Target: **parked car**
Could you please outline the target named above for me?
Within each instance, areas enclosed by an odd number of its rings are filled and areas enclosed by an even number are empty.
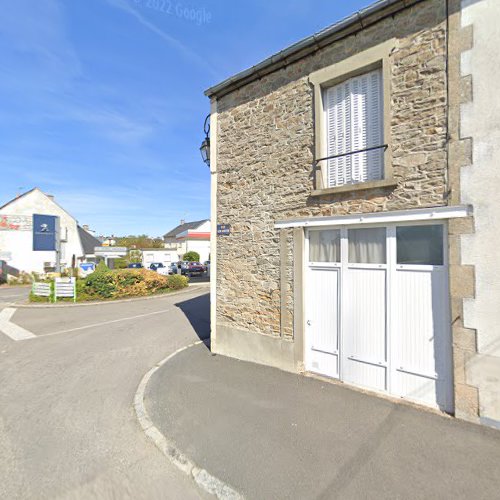
[[[188,264],[187,262],[186,270],[185,275],[186,273],[189,277],[193,276],[202,275],[204,272],[204,268],[202,264],[198,262],[189,262]]]
[[[151,263],[149,267],[150,270],[155,271],[159,274],[164,275],[168,275],[169,273],[169,268],[164,266],[164,264],[160,262],[156,262],[158,263]]]
[[[129,263],[126,268],[137,269],[143,268],[143,265],[140,263]]]
[[[168,273],[171,274],[179,274],[178,271],[179,264],[174,262],[173,264],[172,262],[168,268]]]
[[[207,272],[210,265],[210,260],[206,260],[208,261],[204,261],[203,266],[205,272]]]

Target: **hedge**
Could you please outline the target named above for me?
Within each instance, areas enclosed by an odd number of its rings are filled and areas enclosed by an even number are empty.
[[[142,269],[104,270],[102,267],[85,278],[77,279],[76,286],[77,301],[102,300],[110,300],[124,298],[148,296],[158,294],[167,293],[173,290],[178,290],[187,287],[189,281],[187,277],[178,275],[164,276],[153,271]],[[36,302],[40,301],[40,297],[30,296],[30,300]]]
[[[146,296],[181,289],[187,286],[189,280],[185,277],[176,275],[168,276],[164,276],[150,270],[142,269],[121,269],[123,270],[94,272],[84,279],[77,282],[77,298],[84,296],[79,300],[111,299]]]

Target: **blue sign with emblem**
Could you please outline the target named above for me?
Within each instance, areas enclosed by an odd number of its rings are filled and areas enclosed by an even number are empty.
[[[54,251],[58,249],[58,241],[59,218],[56,216],[40,214],[33,214],[33,251]]]
[[[88,262],[86,263],[80,263],[79,266],[82,271],[87,272],[92,272],[95,270],[96,264],[92,262]]]

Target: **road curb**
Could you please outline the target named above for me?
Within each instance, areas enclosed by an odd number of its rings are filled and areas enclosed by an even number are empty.
[[[134,302],[146,300],[150,300],[174,296],[201,288],[208,288],[211,283],[197,283],[188,286],[187,289],[145,297],[135,297],[127,299],[100,301],[96,301],[77,303],[60,303],[52,304],[48,303],[26,304],[15,303],[9,302],[8,304],[16,308],[32,309],[55,308],[86,307],[98,305],[109,305],[130,302]]]
[[[243,496],[222,480],[214,476],[204,469],[199,467],[181,451],[155,426],[149,416],[144,403],[145,392],[147,385],[154,373],[176,355],[187,349],[206,342],[201,340],[190,344],[177,350],[159,362],[144,375],[139,385],[134,398],[134,407],[138,421],[148,438],[151,439],[156,446],[177,468],[190,477],[197,483],[200,488],[222,500],[242,500]]]

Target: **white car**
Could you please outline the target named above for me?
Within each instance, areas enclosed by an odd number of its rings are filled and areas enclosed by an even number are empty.
[[[168,276],[169,274],[169,268],[164,266],[164,264],[160,262],[161,263],[151,263],[148,268],[151,270],[155,271],[159,274],[164,276]]]

